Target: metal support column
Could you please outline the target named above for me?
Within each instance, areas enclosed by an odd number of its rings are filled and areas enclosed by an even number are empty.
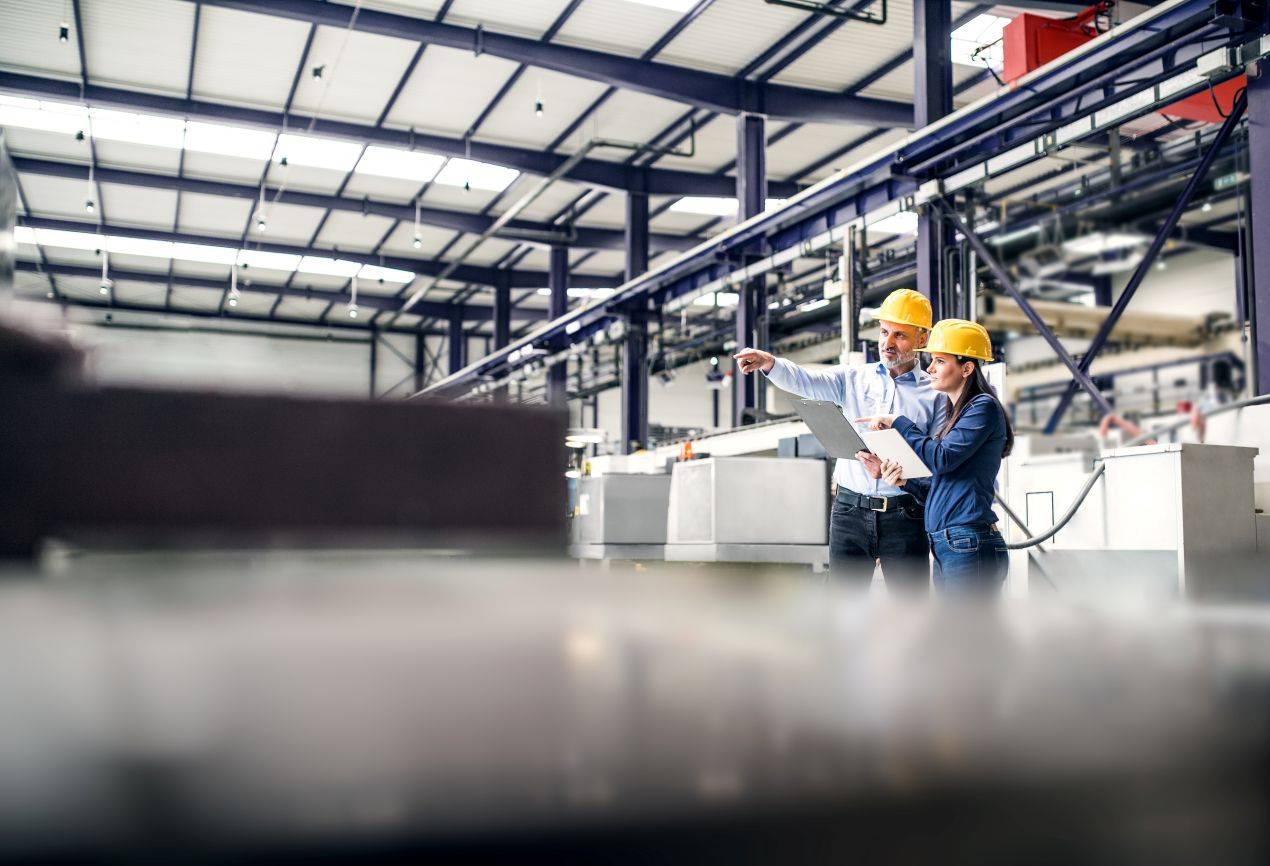
[[[1037,331],[1072,373],[1074,381],[1086,389],[1093,401],[1106,413],[1113,409],[1101,392],[1062,344],[1057,337],[1019,290],[1012,279],[985,244],[953,209],[945,208],[944,213],[958,231],[967,239],[978,256],[988,268],[998,283],[1015,301]]]
[[[426,336],[422,333],[417,333],[415,337],[414,372],[414,389],[416,393],[424,388],[426,380]]]
[[[510,274],[506,274],[500,278],[494,288],[494,304],[493,321],[494,347],[496,351],[505,347],[509,344],[511,339],[510,316],[511,307]]]
[[[649,387],[647,363],[647,345],[648,341],[647,320],[642,316],[632,316],[627,321],[627,336],[622,358],[621,383],[621,451],[626,454],[647,446],[648,440],[648,409]],[[627,193],[626,249],[625,276],[628,281],[646,272],[649,264],[649,206],[647,193],[632,191]]]
[[[1249,337],[1253,349],[1251,369],[1252,394],[1260,395],[1270,392],[1270,250],[1263,242],[1259,249],[1255,239],[1265,237],[1265,232],[1270,229],[1270,64],[1262,60],[1258,65],[1259,77],[1249,77],[1247,90],[1249,174],[1248,244],[1246,252],[1251,260],[1249,271],[1251,278],[1246,297],[1246,313],[1249,323]]]
[[[466,334],[463,328],[463,319],[461,310],[456,308],[449,314],[448,351],[448,362],[450,375],[466,366]]]
[[[622,414],[621,422],[622,438],[622,453],[629,453],[648,447],[648,325],[646,313],[632,313],[627,320],[626,339],[622,345],[621,374]]]
[[[1086,374],[1162,249],[1171,236],[1181,217],[1186,211],[1195,192],[1203,182],[1211,166],[1240,122],[1248,103],[1248,95],[1241,93],[1208,149],[1123,290],[1080,360],[1079,368],[1082,375]],[[1063,393],[1045,428],[1045,433],[1053,433],[1070,405],[1076,391],[1077,384],[1074,380]],[[1253,172],[1257,167],[1257,157],[1250,141],[1250,148],[1253,152]],[[1110,407],[1103,407],[1106,412],[1111,412]],[[1270,269],[1266,277],[1270,281]]]
[[[743,221],[762,212],[764,208],[767,192],[765,164],[765,119],[762,115],[742,114],[737,118],[737,180],[738,222]],[[741,288],[736,309],[735,341],[738,349],[748,346],[765,349],[758,337],[759,316],[765,311],[765,281],[756,279]],[[733,425],[739,427],[746,423],[759,402],[758,391],[761,377],[742,375],[734,362],[733,389]]]
[[[569,248],[561,245],[553,245],[550,250],[549,286],[550,290],[549,310],[548,319],[554,320],[565,314],[568,309],[568,299],[567,294],[568,282]],[[547,368],[547,401],[550,406],[561,408],[567,407],[567,363],[559,363]]]
[[[371,329],[370,333],[369,350],[369,398],[373,400],[376,396],[377,362],[378,360],[378,345],[379,339],[378,334],[375,330]]]
[[[1112,281],[1110,275],[1099,275],[1094,278],[1094,305],[1098,307],[1109,307],[1113,304],[1112,295]]]
[[[919,129],[951,113],[953,109],[953,94],[950,33],[951,29],[951,0],[924,0],[913,4],[914,43],[913,57],[915,80],[914,98],[915,127]],[[944,247],[943,223],[933,206],[919,214],[916,242],[917,290],[932,301],[935,320],[943,317],[942,302],[943,253]]]

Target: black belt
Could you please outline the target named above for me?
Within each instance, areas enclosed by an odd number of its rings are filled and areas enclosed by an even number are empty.
[[[875,497],[865,496],[844,488],[839,488],[837,498],[846,504],[879,512],[884,512],[897,509],[906,506],[917,506],[916,501],[912,495],[906,493],[888,497]]]

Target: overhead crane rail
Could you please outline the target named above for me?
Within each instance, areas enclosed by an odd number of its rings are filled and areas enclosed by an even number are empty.
[[[849,224],[869,225],[903,210],[917,210],[1001,173],[1015,169],[1239,74],[1244,65],[1270,52],[1270,38],[1262,21],[1233,26],[1220,0],[1171,0],[1019,79],[1010,89],[987,96],[916,132],[889,149],[841,171],[789,200],[785,205],[752,218],[620,287],[612,296],[569,312],[419,393],[456,398],[486,394],[520,367],[563,362],[571,345],[621,339],[623,318],[662,307],[670,309],[708,292],[726,290],[841,240]],[[766,258],[740,267],[740,257],[766,254]]]

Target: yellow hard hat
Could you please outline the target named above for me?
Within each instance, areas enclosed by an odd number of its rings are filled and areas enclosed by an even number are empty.
[[[905,324],[929,330],[933,319],[931,303],[928,298],[911,289],[901,289],[890,292],[875,315],[878,320]]]
[[[985,328],[977,323],[959,319],[944,319],[936,322],[924,351],[944,353],[977,359],[986,362],[992,362],[991,340]]]

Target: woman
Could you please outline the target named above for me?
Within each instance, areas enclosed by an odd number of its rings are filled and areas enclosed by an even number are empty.
[[[865,419],[873,429],[896,428],[933,473],[931,479],[902,479],[899,465],[869,455],[865,462],[871,472],[879,472],[887,482],[903,487],[925,506],[925,525],[935,559],[934,580],[937,589],[954,593],[998,592],[1008,569],[1007,551],[991,508],[995,481],[1003,457],[1011,453],[1013,432],[1006,412],[987,381],[981,365],[992,360],[990,339],[984,327],[965,320],[947,319],[934,325],[926,350],[933,356],[928,371],[933,389],[948,395],[947,420],[933,436],[924,435],[904,415],[883,415]]]

